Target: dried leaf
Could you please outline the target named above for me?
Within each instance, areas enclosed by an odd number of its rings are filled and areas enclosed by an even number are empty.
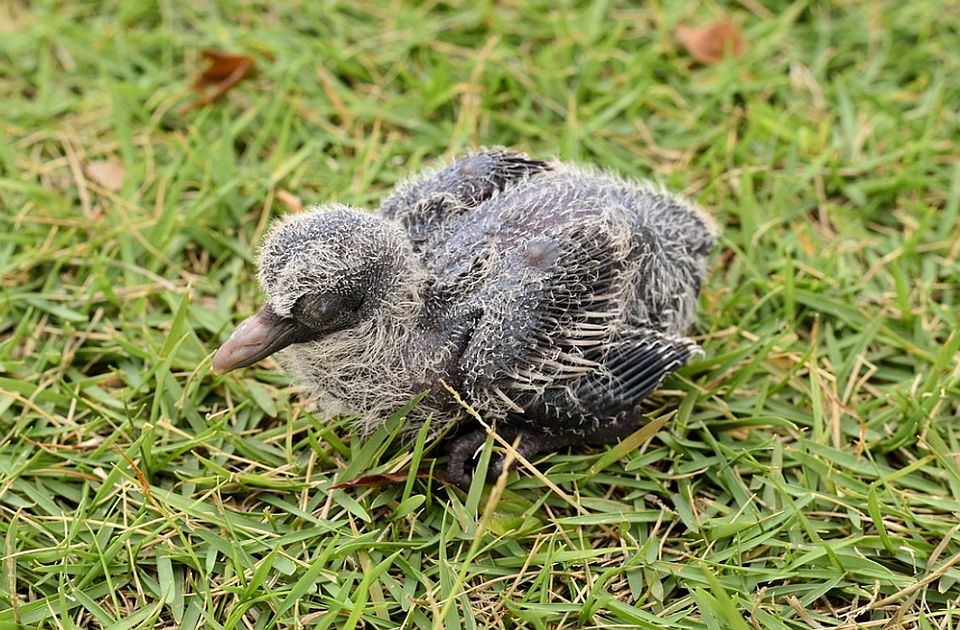
[[[739,57],[745,49],[745,41],[741,29],[727,19],[701,28],[679,27],[676,34],[678,40],[685,46],[689,53],[696,61],[706,64],[720,63],[728,54],[734,57]]]
[[[205,48],[201,53],[202,57],[209,62],[209,66],[192,85],[193,89],[201,93],[206,92],[200,96],[190,105],[188,109],[196,109],[207,105],[222,97],[226,92],[243,79],[251,75],[255,69],[254,61],[251,57],[244,55],[235,55]]]
[[[285,206],[290,210],[294,212],[302,212],[304,207],[300,198],[286,190],[282,189],[276,192],[276,198]]]
[[[736,257],[736,251],[732,248],[728,248],[724,250],[721,256],[720,267],[723,269],[728,269],[731,263]]]
[[[330,489],[345,489],[359,487],[378,487],[395,484],[402,483],[408,479],[409,471],[400,471],[392,473],[383,473],[367,475],[333,485]],[[417,477],[425,477],[430,475],[429,469],[419,469],[416,474]]]
[[[101,186],[106,189],[112,192],[118,191],[123,185],[125,174],[125,170],[119,162],[111,158],[104,160],[95,161],[87,163],[84,169],[87,176]]]
[[[209,66],[194,83],[193,88],[198,89],[206,86],[217,85],[231,78],[238,69],[243,69],[244,74],[252,70],[254,66],[253,59],[245,55],[236,55],[210,49],[205,49],[200,52],[202,57],[209,62]]]

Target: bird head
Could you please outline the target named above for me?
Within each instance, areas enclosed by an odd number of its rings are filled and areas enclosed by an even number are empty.
[[[221,374],[237,368],[248,366],[292,344],[316,341],[334,333],[351,328],[372,317],[396,290],[412,255],[409,242],[399,225],[369,213],[340,206],[331,206],[288,217],[273,227],[266,237],[258,254],[259,281],[267,296],[267,303],[261,311],[242,322],[213,357],[213,370]]]

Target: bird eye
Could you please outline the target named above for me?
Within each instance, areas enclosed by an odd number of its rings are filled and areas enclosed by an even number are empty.
[[[323,294],[307,294],[298,298],[291,310],[291,314],[295,320],[315,330],[322,330],[328,327],[340,310],[340,295],[329,293]]]
[[[291,310],[291,316],[298,322],[317,332],[331,332],[345,328],[359,320],[359,311],[363,301],[361,297],[351,293],[342,293],[326,292],[317,294],[307,294],[298,298]]]

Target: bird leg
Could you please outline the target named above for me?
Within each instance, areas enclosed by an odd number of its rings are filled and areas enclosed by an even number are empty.
[[[453,439],[450,447],[446,475],[447,480],[464,490],[468,489],[473,476],[473,466],[471,462],[476,456],[486,439],[486,429],[475,429]],[[528,460],[541,451],[558,449],[579,442],[575,436],[563,435],[549,435],[530,428],[509,424],[497,425],[496,432],[508,442],[513,443],[520,438],[516,448],[518,454]],[[495,455],[487,469],[487,481],[494,482],[502,472],[505,459],[504,455]],[[511,466],[515,465],[515,459]]]
[[[447,480],[465,491],[469,488],[472,475],[467,473],[467,463],[472,460],[477,451],[486,440],[486,433],[484,429],[477,429],[453,438],[450,445],[446,475]]]

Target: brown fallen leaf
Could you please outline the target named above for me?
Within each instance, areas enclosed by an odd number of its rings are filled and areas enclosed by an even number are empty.
[[[677,29],[676,36],[688,51],[691,57],[700,63],[709,64],[720,63],[728,54],[734,57],[739,57],[745,50],[745,40],[740,28],[726,19],[700,28],[681,26]]]
[[[304,208],[302,202],[299,197],[284,189],[276,191],[276,198],[285,206],[290,210],[294,212],[301,212]]]
[[[93,161],[86,164],[84,171],[88,177],[104,188],[112,192],[118,191],[123,185],[125,174],[125,170],[119,162],[112,158],[104,160]]]
[[[236,55],[210,49],[204,49],[201,53],[202,57],[209,62],[209,67],[192,83],[192,88],[202,94],[186,109],[196,109],[210,104],[223,96],[230,89],[246,77],[251,76],[255,69],[254,61],[251,57],[244,55]]]
[[[360,487],[378,487],[395,484],[402,483],[406,481],[408,477],[409,471],[399,471],[392,473],[382,473],[366,475],[333,485],[330,489],[346,489]],[[425,477],[430,475],[430,470],[425,468],[417,471],[416,477]]]
[[[720,268],[727,269],[736,256],[736,251],[732,248],[728,248],[722,253],[721,257]]]

